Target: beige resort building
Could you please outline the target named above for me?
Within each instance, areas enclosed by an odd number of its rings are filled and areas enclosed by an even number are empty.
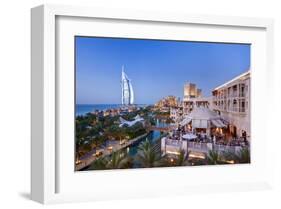
[[[203,97],[200,89],[200,94],[197,94],[197,89],[195,84],[186,84],[184,87],[184,97],[182,105],[182,109],[176,108],[170,108],[170,117],[174,119],[178,128],[161,139],[161,151],[162,155],[169,155],[172,159],[174,155],[179,155],[180,151],[184,150],[186,155],[186,153],[190,152],[190,157],[195,158],[200,158],[205,159],[206,155],[210,151],[214,150],[220,153],[224,153],[225,151],[238,154],[244,146],[248,146],[250,141],[250,97],[251,93],[250,88],[250,70],[213,89],[211,97]],[[233,161],[229,162],[227,163],[233,163]]]
[[[251,93],[250,88],[251,83],[250,82],[250,70],[244,73],[221,85],[215,88],[212,92],[213,97],[212,100],[212,109],[220,114],[222,118],[229,122],[229,128],[231,133],[235,136],[240,137],[247,136],[247,140],[250,140],[250,96]]]
[[[202,90],[197,88],[196,84],[187,82],[184,86],[184,100],[187,100],[191,98],[197,98],[202,96]]]
[[[209,98],[203,97],[202,92],[202,90],[197,88],[196,84],[192,83],[187,83],[184,85],[184,89],[183,106],[183,113],[184,115],[188,115],[194,108],[195,107],[204,107],[208,108],[210,104],[210,99],[212,99],[213,98]]]

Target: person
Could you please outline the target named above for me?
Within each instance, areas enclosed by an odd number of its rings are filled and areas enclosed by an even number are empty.
[[[242,138],[243,138],[245,143],[247,143],[247,136],[246,131],[243,131],[242,134]]]
[[[213,139],[213,143],[216,144],[216,136],[214,134]]]

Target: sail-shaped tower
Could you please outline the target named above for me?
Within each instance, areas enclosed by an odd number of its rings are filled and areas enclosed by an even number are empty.
[[[121,82],[122,96],[122,104],[125,105],[132,105],[134,102],[134,94],[132,85],[131,81],[125,73],[124,70],[124,66],[122,66]]]

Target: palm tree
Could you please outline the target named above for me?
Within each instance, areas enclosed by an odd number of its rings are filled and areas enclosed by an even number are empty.
[[[106,136],[112,138],[110,137],[117,139],[121,142],[121,141],[126,135],[127,134],[123,131],[125,130],[115,125],[114,125],[112,126],[111,126],[107,128],[106,127],[105,134]]]
[[[138,146],[138,151],[136,157],[136,158],[140,163],[142,166],[143,167],[147,168],[160,166],[161,164],[160,160],[161,158],[160,153],[155,152],[152,148],[152,147],[151,143],[147,140],[143,142]]]
[[[248,147],[243,147],[238,153],[226,152],[224,154],[225,159],[228,160],[233,160],[234,162],[239,164],[239,163],[243,164],[241,163],[250,163],[250,151]]]
[[[132,159],[124,153],[120,151],[119,151],[111,153],[111,156],[107,162],[105,167],[108,169],[117,169],[128,168],[132,167]]]
[[[180,150],[180,153],[176,159],[176,166],[184,166],[189,165],[188,159],[189,157],[190,152],[186,152],[188,153],[185,155],[185,151],[184,150]]]
[[[77,160],[83,155],[83,151],[82,153],[81,148],[84,142],[84,140],[85,139],[76,137],[75,140],[76,138],[75,145],[76,159]]]
[[[241,149],[238,154],[238,162],[241,163],[250,163],[250,151],[248,147],[245,147]]]
[[[107,162],[105,158],[101,157],[101,158],[96,159],[91,165],[89,169],[92,170],[102,170],[106,169],[106,166]]]
[[[76,141],[75,153],[76,157],[75,156],[76,160],[79,160],[80,156],[81,157],[92,150],[91,144],[89,143],[85,143],[85,141],[83,140],[78,140],[80,141]]]
[[[188,161],[190,151],[189,153],[188,151],[186,155],[184,150],[180,150],[179,155],[178,155],[174,157],[172,157],[168,156],[163,159],[162,160],[162,166],[168,167],[171,166],[186,166],[190,164]]]
[[[222,164],[221,157],[218,152],[214,150],[210,150],[207,155],[206,158],[207,156],[207,163],[211,165],[213,165]]]

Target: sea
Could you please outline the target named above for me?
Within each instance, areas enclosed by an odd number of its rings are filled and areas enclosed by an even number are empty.
[[[102,111],[109,109],[116,109],[121,107],[123,105],[121,104],[77,104],[76,106],[76,110],[75,115],[77,116],[86,115],[86,114],[97,110]],[[135,106],[142,107],[147,106],[143,104],[139,104]]]

